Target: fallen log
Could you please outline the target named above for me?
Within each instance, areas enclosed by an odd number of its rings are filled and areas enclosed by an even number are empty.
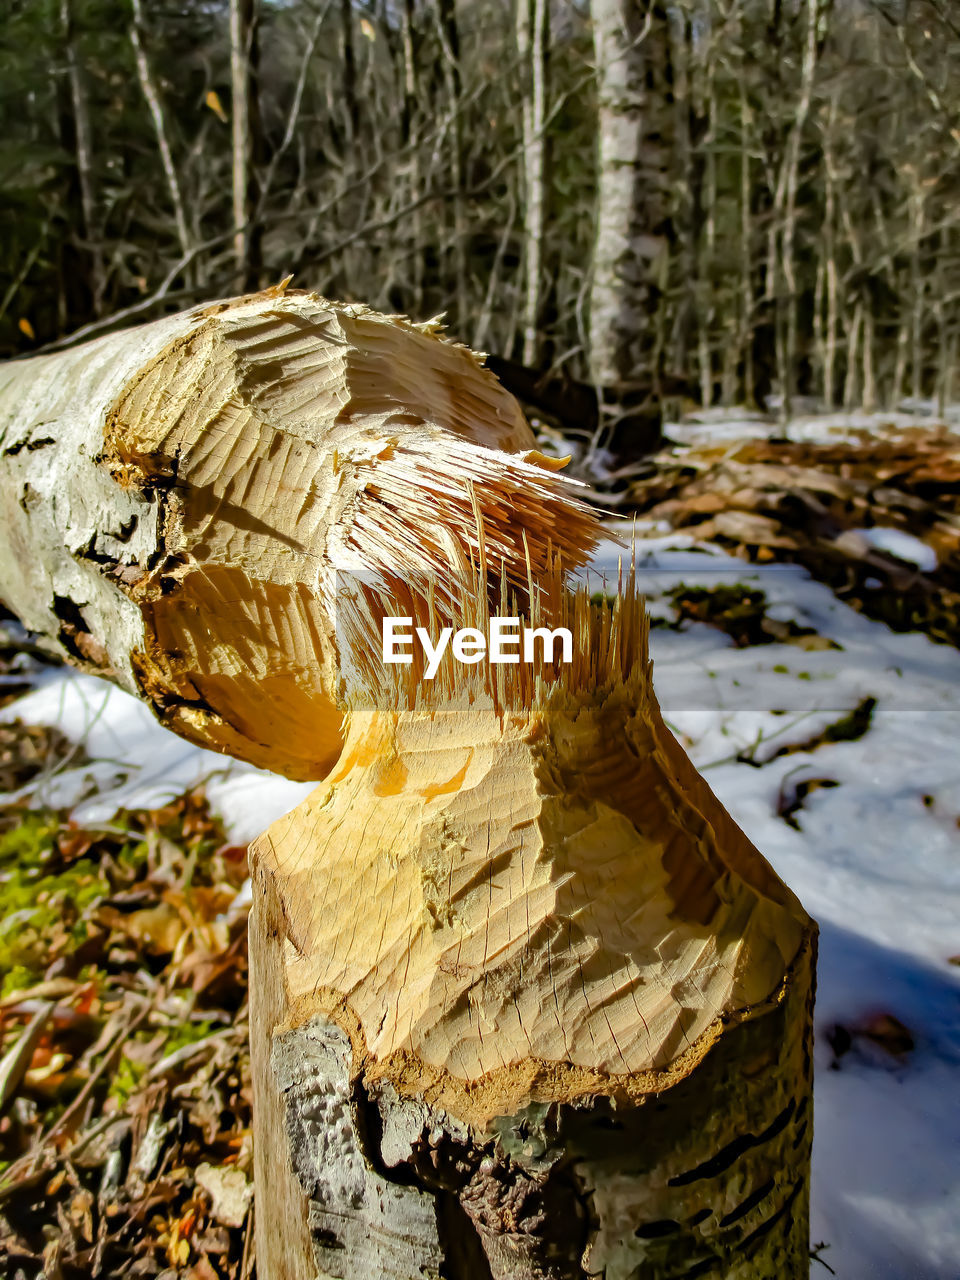
[[[643,605],[628,584],[610,610],[569,589],[563,567],[583,560],[599,534],[561,477],[529,450],[530,435],[516,406],[470,354],[423,327],[277,289],[186,313],[61,355],[6,366],[0,378],[0,591],[27,624],[78,664],[119,681],[184,736],[294,777],[323,779],[309,798],[255,841],[250,935],[258,1273],[264,1280],[418,1278],[666,1280],[672,1276],[799,1277],[807,1273],[814,925],[709,791],[663,723],[652,691]],[[382,617],[402,615],[434,634],[444,624],[489,628],[492,609],[572,633],[571,662],[460,666],[448,649],[433,681],[417,665],[386,667],[377,643]]]

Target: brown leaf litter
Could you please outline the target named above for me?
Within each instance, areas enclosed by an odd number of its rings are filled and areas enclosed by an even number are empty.
[[[15,1280],[72,1280],[76,1277],[162,1277],[166,1280],[243,1280],[253,1273],[250,1081],[246,995],[246,909],[236,901],[245,873],[245,849],[229,845],[198,790],[159,809],[122,813],[101,828],[76,823],[65,813],[9,806],[0,812],[0,1273]]]
[[[620,510],[635,508],[645,516],[727,548],[734,554],[756,563],[780,561],[799,563],[852,606],[898,630],[922,630],[936,641],[960,645],[960,437],[939,427],[859,433],[854,440],[820,443],[765,439],[670,447],[647,461],[617,500]],[[937,567],[929,572],[870,545],[856,530],[875,527],[899,530],[923,541],[937,556]]]

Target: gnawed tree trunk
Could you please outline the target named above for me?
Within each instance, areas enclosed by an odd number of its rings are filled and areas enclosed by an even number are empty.
[[[506,554],[518,581],[527,573],[519,529],[529,525],[534,571],[546,564],[547,544],[535,521],[546,506],[559,517],[548,534],[572,555],[596,539],[592,518],[580,509],[567,482],[542,465],[503,453],[531,447],[534,440],[515,402],[469,350],[440,339],[432,328],[333,304],[310,293],[278,291],[205,306],[62,353],[8,364],[0,368],[0,593],[30,629],[48,638],[67,658],[147,699],[164,725],[198,743],[298,779],[321,779],[336,759],[341,745],[334,602],[337,569],[403,571],[411,523],[419,530],[414,569],[431,556],[441,568],[458,547],[476,550],[474,503],[484,512],[489,550]]]
[[[302,805],[267,831],[252,850],[251,984],[259,1275],[264,1279],[556,1280],[602,1274],[609,1280],[701,1275],[786,1280],[806,1275],[814,925],[710,793],[662,722],[651,688],[642,603],[628,587],[611,613],[566,590],[556,553],[572,565],[593,546],[597,527],[543,460],[501,452],[527,448],[530,434],[514,403],[472,355],[425,328],[282,289],[185,313],[63,354],[7,365],[0,375],[0,591],[26,622],[80,663],[120,681],[184,736],[300,778],[326,778]],[[433,682],[419,665],[384,667],[377,643],[381,614],[404,614],[432,631],[446,622],[487,628],[491,605],[574,633],[572,664],[455,667],[449,652]]]
[[[337,769],[300,807],[272,826],[253,846],[252,983],[257,1127],[258,1264],[272,1280],[324,1277],[562,1280],[601,1275],[616,1280],[702,1275],[797,1279],[808,1270],[807,1204],[811,1121],[811,1012],[815,926],[712,795],[663,723],[650,684],[643,606],[627,591],[612,617],[563,592],[555,573],[546,579],[549,623],[569,626],[576,637],[573,662],[536,681],[524,667],[441,672],[430,686],[388,681],[381,670],[351,688],[348,737]],[[483,629],[472,594],[463,586],[463,620]],[[430,607],[404,594],[405,610],[426,626]]]

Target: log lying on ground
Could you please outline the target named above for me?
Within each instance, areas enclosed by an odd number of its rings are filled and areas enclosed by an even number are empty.
[[[531,452],[534,440],[515,402],[468,349],[440,339],[433,324],[420,326],[280,286],[261,295],[215,303],[61,353],[6,365],[0,373],[0,594],[25,623],[73,661],[146,698],[164,724],[194,741],[298,779],[320,779],[336,759],[341,745],[334,604],[337,572],[440,570],[475,551],[476,511],[482,514],[490,559],[502,558],[515,582],[527,575],[522,529],[535,570],[543,566],[551,542],[573,558],[588,552],[596,537],[595,522],[547,460]],[[417,529],[416,564],[406,565],[410,527]]]
[[[445,1277],[449,1280],[648,1280],[700,1276],[794,1280],[808,1273],[807,1203],[811,1132],[811,1026],[815,925],[711,794],[663,723],[651,687],[642,604],[627,590],[612,615],[591,608],[584,594],[565,596],[557,571],[546,576],[545,612],[575,633],[574,663],[540,673],[528,667],[443,668],[432,683],[416,684],[416,670],[356,662],[347,740],[339,765],[310,797],[254,843],[251,947],[258,1196],[258,1264],[267,1280]],[[463,625],[483,626],[481,591],[463,586]],[[428,626],[431,607],[406,595],[403,611]]]

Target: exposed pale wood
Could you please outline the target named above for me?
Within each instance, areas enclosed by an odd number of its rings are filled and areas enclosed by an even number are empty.
[[[474,503],[483,511],[489,555],[507,557],[513,578],[526,576],[519,531],[526,527],[535,569],[545,563],[549,539],[572,555],[595,539],[594,521],[540,455],[508,456],[534,443],[516,403],[469,350],[442,340],[435,325],[421,326],[284,289],[206,306],[57,355],[8,364],[0,372],[0,593],[31,629],[50,638],[73,660],[146,697],[164,723],[193,740],[296,778],[320,779],[336,758],[340,745],[334,601],[338,571],[377,572],[387,563],[402,579],[477,551]]]
[[[591,609],[584,595],[564,596],[558,574],[548,575],[542,609],[576,634],[576,660],[537,679],[525,667],[456,669],[449,662],[431,686],[356,662],[350,727],[341,760],[320,788],[255,843],[254,937],[268,898],[282,917],[284,1017],[254,1033],[271,1041],[275,1068],[263,1106],[275,1107],[277,1096],[326,1099],[344,1065],[319,1064],[310,1046],[339,1028],[350,1040],[351,1116],[369,1166],[433,1193],[438,1223],[450,1222],[453,1196],[492,1277],[667,1277],[704,1263],[703,1275],[800,1277],[807,1266],[806,1211],[809,1158],[811,957],[816,927],[715,799],[663,724],[650,685],[642,605],[627,592],[613,618]],[[335,1230],[323,1216],[330,1193],[309,1187],[318,1275],[416,1276],[417,1268],[381,1269],[365,1250],[373,1224],[364,1191]],[[290,1131],[275,1162],[306,1160],[304,1143]],[[432,1235],[407,1224],[424,1249],[419,1262],[430,1275]],[[428,605],[404,596],[403,610],[428,618]],[[477,606],[465,591],[461,607],[468,621]],[[483,1276],[467,1262],[451,1276]]]
[[[209,306],[65,354],[6,366],[0,379],[0,589],[26,623],[72,657],[140,694],[179,733],[297,777],[326,778],[308,799],[255,842],[251,980],[259,1273],[263,1280],[581,1280],[651,1280],[711,1274],[755,1280],[804,1276],[810,1139],[810,1020],[815,926],[710,793],[664,725],[651,689],[643,606],[626,582],[610,610],[569,589],[565,568],[591,550],[598,528],[547,460],[528,452],[530,434],[513,401],[467,350],[442,341],[433,330],[283,289]],[[385,667],[378,643],[381,616],[403,614],[435,633],[446,622],[487,627],[491,608],[574,633],[571,664],[458,667],[449,650],[432,682],[422,666]]]

